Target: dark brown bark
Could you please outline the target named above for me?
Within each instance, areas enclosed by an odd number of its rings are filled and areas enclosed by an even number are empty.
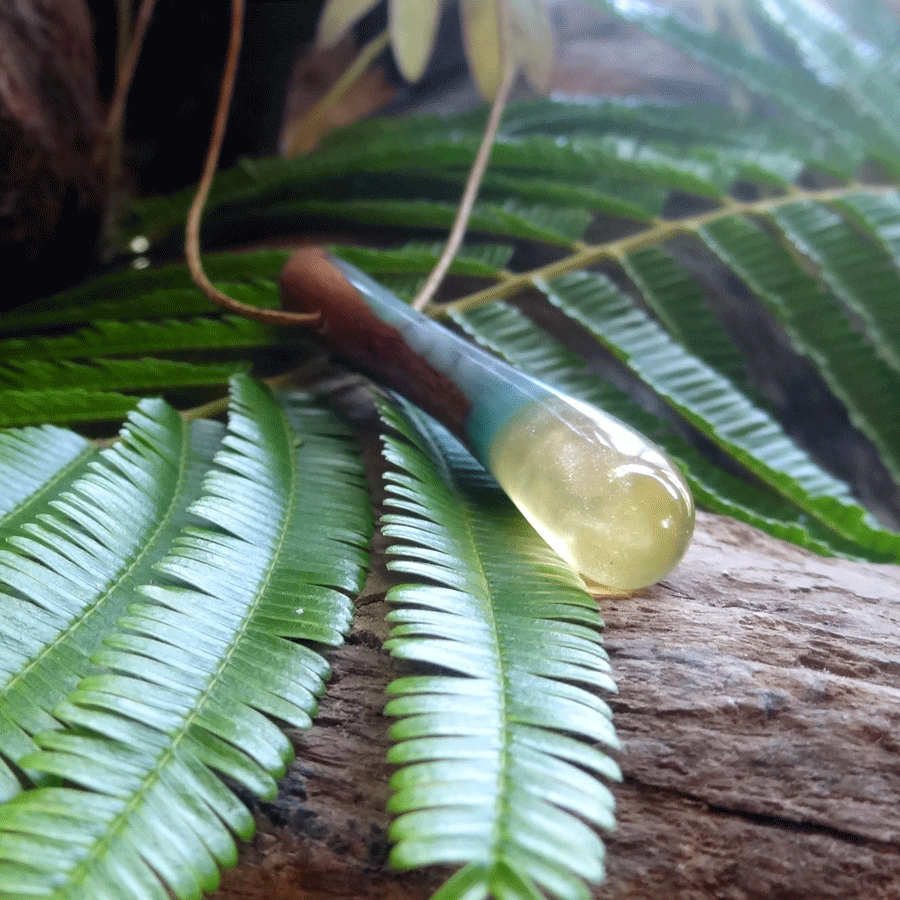
[[[607,642],[620,692],[613,702],[625,781],[616,788],[619,827],[607,840],[609,877],[595,895],[608,900],[849,900],[900,897],[900,568],[822,559],[728,519],[701,514],[694,543],[684,562],[666,582],[631,600],[603,601]],[[239,867],[225,875],[217,900],[372,898],[426,900],[447,872],[392,873],[386,866],[387,721],[381,714],[384,686],[396,673],[379,644],[385,633],[382,580],[376,576],[365,593],[351,642],[334,655],[335,675],[314,729],[298,739],[298,756],[277,802],[259,811],[259,835],[243,850]]]
[[[7,295],[7,302],[17,302],[69,285],[86,270],[100,227],[104,200],[103,175],[94,151],[100,135],[101,115],[95,80],[91,22],[82,0],[5,0],[0,5],[0,262],[6,283],[15,290]]]

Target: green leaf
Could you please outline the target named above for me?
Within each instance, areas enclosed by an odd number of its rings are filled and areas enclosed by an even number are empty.
[[[386,472],[387,508],[383,532],[392,539],[390,568],[417,580],[390,589],[392,634],[387,646],[395,656],[444,673],[413,675],[393,681],[386,713],[397,717],[389,760],[402,766],[392,780],[391,810],[398,814],[390,832],[396,843],[390,860],[399,868],[451,862],[465,867],[438,897],[482,896],[504,884],[531,885],[529,896],[541,896],[538,887],[555,897],[587,897],[585,881],[595,882],[603,876],[603,846],[592,827],[612,828],[612,796],[597,776],[618,778],[618,768],[596,743],[617,746],[606,703],[596,695],[597,688],[615,690],[599,637],[600,617],[576,575],[546,547],[483,471],[444,430],[407,405],[404,414],[384,404],[381,416],[399,436],[385,435],[385,457],[395,468]]]
[[[21,523],[33,517],[36,510],[40,511],[47,498],[66,490],[76,478],[80,477],[94,454],[94,448],[73,432],[50,426],[0,431],[0,535],[15,533]]]
[[[0,341],[0,363],[7,365],[27,357],[41,359],[88,358],[201,350],[247,349],[287,342],[274,327],[236,316],[225,316],[220,319],[200,318],[185,321],[177,320],[122,322],[102,319],[72,334],[57,337],[11,338]]]
[[[882,193],[856,193],[837,200],[832,204],[864,235],[886,254],[893,265],[886,266],[879,254],[867,249],[862,251],[863,260],[839,260],[835,258],[849,255],[847,249],[833,246],[831,234],[825,232],[814,250],[811,241],[802,243],[802,249],[823,266],[831,268],[835,272],[829,279],[830,286],[860,318],[877,352],[896,369],[900,368],[900,322],[896,314],[896,295],[891,291],[900,263],[900,198],[896,191]],[[814,224],[817,229],[833,232],[832,221]],[[856,251],[859,244],[848,241]]]
[[[363,142],[344,142],[302,159],[246,161],[216,177],[207,202],[206,214],[211,223],[231,217],[236,209],[252,197],[256,221],[319,215],[368,222],[381,207],[388,223],[404,223],[398,205],[403,191],[418,186],[408,197],[410,224],[445,225],[444,218],[427,220],[415,200],[430,195],[433,202],[447,199],[428,190],[428,181],[435,178],[462,186],[480,139],[480,129],[447,132],[446,126],[433,135],[409,122],[397,121],[388,126],[381,125],[377,136]],[[538,136],[499,140],[492,150],[492,171],[489,179],[514,176],[522,180],[565,182],[617,178],[637,183],[658,183],[709,196],[720,196],[733,178],[732,166],[723,176],[721,159],[715,167],[681,148],[638,141],[629,136],[606,135],[598,138],[553,138]],[[182,224],[192,192],[184,193],[145,201],[137,206],[138,220],[132,230],[158,239]],[[630,200],[626,191],[601,180],[590,195],[599,209],[606,203],[647,215],[639,199]],[[508,205],[481,203],[476,207],[481,229],[498,231],[505,218],[496,219]],[[406,174],[403,181],[378,179],[384,172]],[[552,199],[553,193],[546,184],[542,193],[531,193],[534,199]],[[548,239],[548,235],[530,234],[510,229],[509,235]],[[511,202],[516,195],[506,191],[503,198]],[[353,182],[347,183],[347,172],[353,172]],[[638,197],[647,190],[637,186]]]
[[[355,246],[333,246],[329,248],[334,254],[363,269],[375,278],[385,274],[392,275],[403,273],[428,274],[438,261],[443,246],[416,242],[407,244],[403,248],[395,250],[378,250]],[[480,247],[464,248],[455,258],[449,271],[454,274],[490,277],[506,265],[512,253],[512,248],[508,246],[487,245]]]
[[[895,156],[900,150],[900,100],[897,95],[897,82],[878,65],[872,65],[873,48],[853,35],[845,22],[825,7],[802,0],[753,0],[752,7],[764,17],[766,21],[792,44],[804,62],[816,75],[819,83],[839,85],[846,92],[853,109],[865,115],[877,129],[874,134]]]
[[[77,388],[46,388],[35,390],[0,389],[0,427],[18,426],[38,422],[65,424],[79,422],[114,421],[124,418],[138,403],[138,398],[111,391],[92,391]]]
[[[893,559],[900,559],[900,534],[883,529],[866,510],[853,500],[849,486],[825,472],[789,438],[780,425],[767,413],[755,405],[731,383],[673,341],[605,277],[589,273],[577,273],[541,287],[550,301],[583,325],[694,426],[760,479],[833,530],[879,554],[890,554]]]
[[[235,379],[228,430],[189,512],[207,525],[186,525],[140,591],[144,601],[132,604],[92,658],[95,673],[83,679],[55,714],[68,727],[36,736],[40,748],[21,762],[32,771],[66,778],[74,787],[32,789],[0,807],[0,862],[27,861],[20,880],[0,867],[0,894],[11,897],[116,897],[124,886],[130,897],[195,897],[218,886],[218,868],[237,858],[232,833],[246,837],[252,830],[252,817],[220,779],[223,775],[269,798],[293,750],[271,718],[307,728],[329,669],[325,659],[307,642],[339,644],[353,609],[348,595],[361,589],[371,525],[362,467],[347,431],[333,417],[301,398],[289,399],[281,410],[262,386],[242,377]]]
[[[242,362],[201,364],[161,359],[123,360],[98,360],[92,365],[79,364],[62,360],[47,360],[32,359],[19,362],[12,361],[6,368],[0,368],[0,390],[10,387],[28,388],[38,394],[41,389],[62,387],[76,383],[80,388],[132,390],[144,390],[176,387],[225,384],[234,375],[247,369],[247,364]]]
[[[191,316],[214,312],[216,308],[192,282],[186,264],[172,264],[158,267],[123,271],[103,276],[71,289],[8,311],[0,320],[0,333],[86,323],[98,319],[129,320]],[[206,254],[203,264],[212,282],[227,294],[248,304],[268,308],[277,306],[277,274],[289,255],[283,251],[262,251],[253,253]]]
[[[880,159],[884,156],[879,142],[881,131],[849,106],[833,86],[821,84],[803,72],[751,53],[740,45],[717,34],[699,31],[688,24],[678,15],[652,3],[634,3],[629,0],[586,0],[589,4],[634,24],[684,52],[697,61],[745,85],[767,99],[785,108],[788,119],[800,122],[827,133],[836,146],[831,155],[837,155],[838,167],[861,162],[865,155],[877,148]]]
[[[746,389],[748,382],[746,363],[731,338],[711,310],[707,290],[664,250],[659,248],[649,248],[625,256],[622,261],[623,268],[639,289],[640,295],[651,307],[671,334],[691,352],[727,378]]]
[[[482,179],[481,195],[485,198],[499,198],[514,196],[537,203],[583,207],[591,212],[617,216],[638,222],[649,221],[661,212],[668,192],[664,187],[647,182],[640,182],[606,177],[594,179],[588,183],[565,180],[561,177],[536,177],[531,173],[515,174],[498,174],[489,172]]]
[[[165,554],[175,534],[189,519],[185,507],[199,495],[201,477],[219,442],[220,428],[205,421],[190,428],[162,401],[145,400],[131,416],[117,443],[98,454],[78,480],[59,496],[42,492],[39,504],[31,503],[30,519],[8,536],[0,555],[0,703],[14,714],[0,718],[0,776],[7,775],[3,800],[16,791],[6,762],[21,765],[21,758],[34,749],[33,734],[57,726],[50,714],[90,669],[89,659],[117,619],[137,597],[137,587],[151,579],[152,566]]]
[[[543,241],[549,244],[567,246],[582,236],[591,219],[590,213],[581,209],[560,209],[538,205],[526,206],[514,201],[507,201],[501,205],[479,202],[475,204],[469,224],[470,231]],[[312,200],[270,207],[273,215],[305,216],[316,215],[328,218],[382,226],[393,225],[411,228],[447,228],[452,224],[456,211],[455,204],[425,201],[383,200],[359,200],[346,201]]]
[[[747,285],[779,319],[796,349],[811,359],[833,392],[845,405],[852,421],[877,447],[884,463],[900,485],[900,417],[895,415],[897,399],[900,395],[900,373],[891,369],[851,326],[840,304],[816,280],[792,263],[789,254],[753,223],[741,217],[728,217],[699,230],[699,236]]]

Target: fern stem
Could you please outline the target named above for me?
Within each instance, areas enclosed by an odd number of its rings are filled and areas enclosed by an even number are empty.
[[[285,142],[284,156],[288,158],[296,158],[304,152],[306,135],[309,131],[318,132],[321,121],[359,80],[364,73],[379,55],[388,47],[390,40],[389,32],[386,28],[382,33],[369,42],[357,55],[352,63],[322,98],[298,121],[291,123]]]
[[[466,182],[459,208],[445,246],[437,262],[411,305],[416,311],[426,311],[461,246],[479,189],[490,158],[491,151],[517,72],[515,61],[511,59],[506,65],[502,83],[492,106],[482,139]]]
[[[297,313],[276,309],[263,309],[239,302],[220,291],[212,284],[205,272],[200,253],[200,226],[203,210],[218,164],[234,87],[242,37],[245,0],[231,0],[231,26],[225,64],[220,85],[219,98],[201,178],[186,218],[184,251],[187,265],[193,281],[211,301],[220,307],[244,317],[271,324],[292,326],[316,324],[319,319],[318,313]]]
[[[737,215],[764,216],[801,197],[805,200],[824,203],[845,198],[861,190],[881,195],[897,190],[895,186],[887,185],[877,188],[854,181],[844,186],[816,191],[802,191],[796,188],[778,196],[751,201],[739,201],[729,198],[717,209],[687,218],[675,220],[658,220],[644,231],[610,242],[588,246],[563,258],[529,271],[514,274],[501,273],[499,283],[453,302],[430,307],[427,313],[436,319],[480,307],[499,299],[506,299],[537,282],[550,280],[591,266],[600,261],[621,262],[623,258],[636,251],[658,245],[677,235],[689,235],[723,218]]]
[[[148,26],[155,7],[155,0],[143,0],[139,9],[133,32],[129,40],[127,36],[130,17],[130,4],[122,0],[117,4],[118,20],[118,28],[117,37],[119,58],[116,82],[104,125],[102,141],[96,150],[107,166],[107,174],[111,181],[118,172],[121,153],[121,129],[126,103]]]
[[[321,369],[323,358],[319,356],[301,365],[275,376],[257,379],[274,391],[290,386],[296,387],[312,379],[313,375]],[[231,401],[230,395],[226,394],[221,397],[200,405],[181,411],[180,415],[183,421],[190,422],[200,419],[217,417],[226,411]]]

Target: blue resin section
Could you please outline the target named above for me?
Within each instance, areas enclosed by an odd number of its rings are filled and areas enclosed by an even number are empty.
[[[392,292],[346,261],[331,256],[334,264],[357,290],[366,304],[378,318],[398,330],[407,344],[456,385],[472,405],[466,424],[468,443],[481,463],[489,468],[491,446],[499,430],[528,404],[559,393],[548,386],[516,370],[490,354],[413,309]]]

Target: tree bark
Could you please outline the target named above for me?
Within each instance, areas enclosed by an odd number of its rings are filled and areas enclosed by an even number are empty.
[[[608,647],[620,693],[611,701],[622,748],[623,784],[616,786],[618,829],[608,839],[608,878],[594,893],[605,900],[827,900],[898,898],[900,886],[900,568],[824,559],[725,518],[701,513],[692,549],[670,579],[632,599],[602,601]],[[389,721],[381,715],[385,686],[398,670],[380,646],[385,634],[384,575],[376,571],[362,598],[353,636],[333,657],[335,673],[313,730],[297,737],[298,756],[275,803],[258,808],[258,835],[242,851],[239,867],[226,873],[216,900],[324,900],[328,898],[427,900],[451,870],[397,874],[386,867],[390,768],[384,762]]]
[[[14,289],[6,295],[6,304],[22,302],[69,285],[86,272],[101,225],[105,196],[104,176],[95,151],[100,136],[101,112],[95,81],[91,20],[83,0],[4,0],[0,5],[0,262],[6,283]]]

